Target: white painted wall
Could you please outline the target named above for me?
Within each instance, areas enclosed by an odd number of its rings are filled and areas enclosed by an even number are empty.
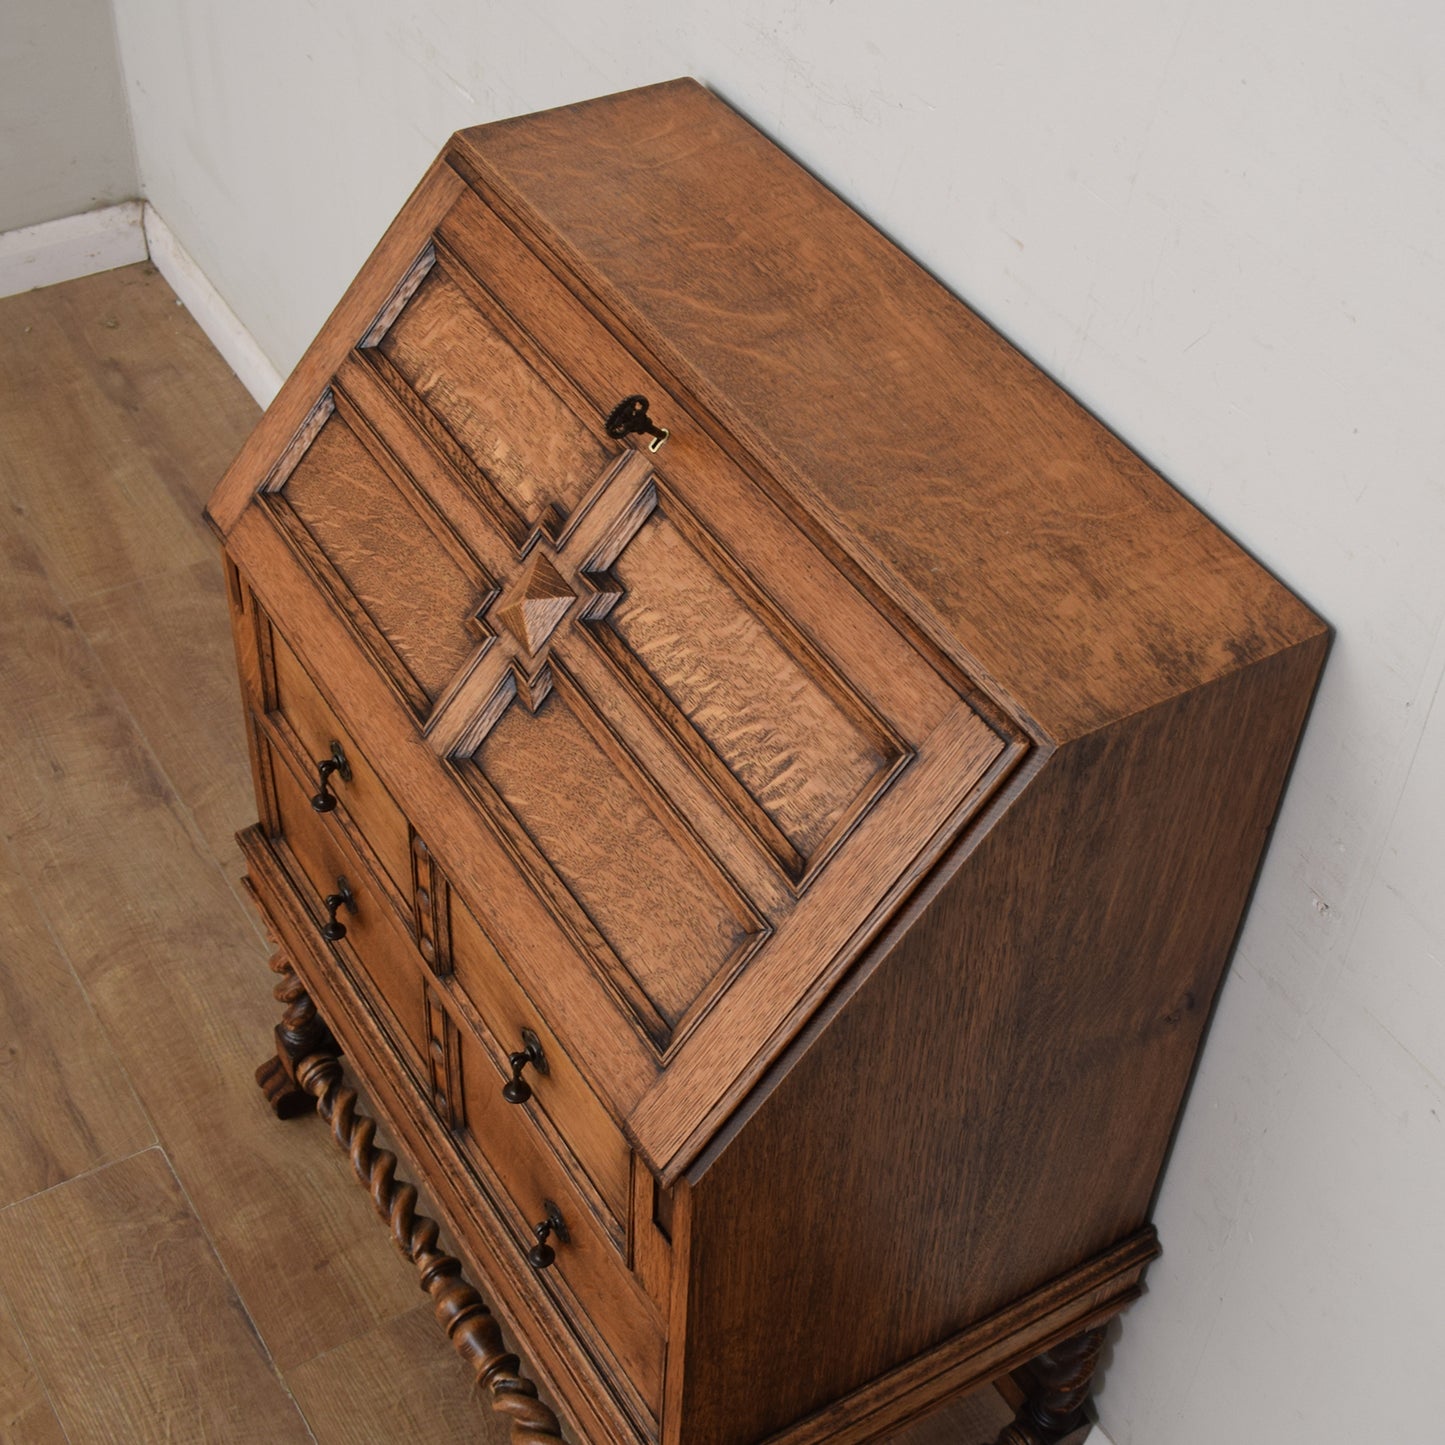
[[[119,66],[110,0],[0,0],[0,234],[133,198],[137,193],[137,172]]]
[[[1170,1167],[1157,1214],[1166,1250],[1103,1378],[1101,1418],[1118,1445],[1438,1440],[1436,1291],[1445,1275],[1445,707],[1436,706],[1445,665],[1445,273],[1445,9],[1435,0],[1020,0],[610,3],[588,0],[115,0],[145,193],[276,364],[290,366],[450,129],[689,72],[713,85],[938,273],[1308,598],[1339,628],[1339,639]]]

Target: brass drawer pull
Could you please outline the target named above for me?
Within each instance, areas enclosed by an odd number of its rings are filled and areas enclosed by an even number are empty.
[[[653,438],[648,450],[655,452],[668,440],[670,432],[653,424],[648,414],[648,399],[641,395],[634,395],[621,400],[609,415],[605,424],[606,434],[616,439],[624,439],[630,434],[647,434]]]
[[[529,1085],[521,1076],[522,1070],[530,1064],[541,1074],[547,1075],[548,1067],[539,1039],[529,1030],[523,1029],[522,1034],[523,1050],[509,1054],[508,1062],[512,1070],[512,1077],[502,1088],[501,1093],[506,1102],[516,1105],[525,1104],[533,1095]]]
[[[556,1204],[549,1200],[544,1200],[544,1206],[546,1218],[535,1226],[533,1232],[538,1242],[527,1252],[527,1261],[534,1270],[543,1270],[555,1263],[556,1253],[546,1241],[553,1234],[560,1243],[566,1244],[570,1242],[570,1236],[562,1216]]]
[[[311,799],[311,806],[317,813],[326,813],[335,809],[337,802],[335,795],[330,790],[330,780],[333,773],[338,775],[344,783],[352,780],[351,770],[340,743],[332,740],[330,756],[317,762],[318,778],[318,791]]]
[[[323,901],[323,905],[327,911],[327,921],[322,925],[320,930],[322,937],[331,942],[338,942],[347,936],[347,929],[337,918],[338,911],[344,907],[355,916],[356,910],[354,897],[344,876],[337,876],[337,892],[327,896]]]

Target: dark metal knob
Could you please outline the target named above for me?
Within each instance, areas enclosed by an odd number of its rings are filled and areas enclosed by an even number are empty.
[[[545,1219],[534,1227],[533,1232],[538,1242],[527,1251],[527,1261],[532,1268],[539,1271],[550,1267],[556,1260],[555,1250],[546,1242],[553,1234],[560,1243],[570,1243],[570,1236],[564,1221],[556,1204],[549,1200],[544,1200]]]
[[[648,415],[648,399],[641,395],[632,395],[617,404],[606,420],[605,429],[608,435],[617,439],[623,439],[630,434],[646,434],[653,438],[648,450],[655,452],[667,441],[669,434],[668,429],[656,427]]]
[[[347,929],[337,918],[338,911],[344,907],[354,915],[356,911],[354,898],[344,876],[337,876],[337,892],[326,897],[322,902],[327,912],[327,919],[320,929],[322,937],[331,942],[338,942],[347,936]]]
[[[311,798],[311,807],[320,814],[335,810],[337,799],[330,789],[330,780],[333,773],[338,775],[344,782],[351,782],[352,774],[340,742],[332,740],[330,757],[317,761],[318,777],[318,792]]]
[[[523,1050],[509,1054],[509,1064],[512,1070],[512,1077],[502,1088],[501,1093],[506,1102],[516,1105],[525,1104],[532,1096],[532,1090],[529,1085],[521,1076],[523,1069],[531,1065],[540,1073],[545,1075],[548,1071],[547,1063],[539,1040],[530,1030],[522,1030]]]

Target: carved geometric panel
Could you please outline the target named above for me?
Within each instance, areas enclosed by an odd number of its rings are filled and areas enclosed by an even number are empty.
[[[584,720],[590,709],[559,670],[557,686],[535,715],[513,707],[502,715],[471,760],[667,1025],[673,1027],[713,979],[737,958],[762,925],[714,863],[681,826],[596,719]]]
[[[614,452],[593,435],[544,378],[523,358],[438,261],[408,301],[377,347],[522,518],[535,523],[551,504],[570,514]]]
[[[276,496],[299,520],[312,541],[428,697],[437,697],[476,650],[479,637],[469,625],[483,594],[480,577],[469,574],[337,411],[326,418]]]
[[[889,773],[903,751],[866,709],[793,635],[785,621],[738,582],[728,581],[726,564],[708,559],[708,544],[692,523],[683,530],[681,509],[665,504],[651,515],[611,569],[624,594],[606,621],[681,716],[701,736],[734,781],[787,842],[777,849],[787,872],[796,879],[861,798]]]

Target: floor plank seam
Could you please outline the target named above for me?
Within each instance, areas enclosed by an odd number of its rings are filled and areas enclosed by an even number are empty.
[[[76,1173],[41,1190],[35,1191],[0,1207],[0,1215],[8,1214],[16,1209],[33,1203],[66,1188],[91,1178],[109,1169],[153,1151],[160,1152],[164,1158],[166,1152],[162,1143],[158,1140],[142,1148],[128,1152]]]
[[[67,1445],[70,1441],[70,1434],[56,1404],[53,1393],[41,1370],[7,1293],[0,1286],[0,1306],[9,1320],[14,1335],[23,1350],[31,1372],[38,1385],[53,1418]]]
[[[211,1252],[220,1275],[231,1292],[251,1334],[286,1397],[291,1403],[312,1441],[317,1441],[309,1421],[291,1389],[228,1266],[190,1191],[169,1156],[162,1149],[162,1157],[204,1240]]]

